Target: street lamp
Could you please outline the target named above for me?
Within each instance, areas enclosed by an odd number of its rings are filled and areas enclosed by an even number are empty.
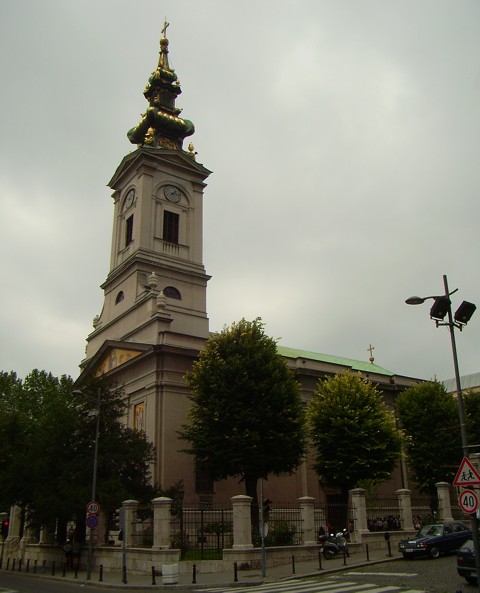
[[[97,392],[96,403],[96,408],[89,413],[89,416],[96,416],[95,440],[94,449],[93,475],[92,480],[92,490],[91,501],[95,501],[96,493],[97,474],[98,456],[99,431],[100,425],[100,414],[101,392],[100,387]],[[88,555],[87,560],[87,574],[86,579],[89,580],[91,579],[93,555],[94,533],[94,528],[90,526],[89,531]],[[85,395],[81,390],[76,390],[72,393]]]
[[[413,296],[404,301],[410,305],[416,305],[424,303],[427,299],[433,299],[434,302],[430,310],[430,317],[436,322],[436,326],[448,326],[450,334],[452,351],[456,385],[458,409],[463,453],[464,457],[468,457],[469,451],[468,441],[466,432],[464,408],[455,337],[455,328],[461,330],[468,322],[476,309],[476,305],[464,300],[453,316],[452,312],[450,296],[455,293],[458,289],[449,292],[447,276],[443,274],[444,291],[444,295],[423,297]],[[476,514],[471,515],[472,533],[472,537],[474,545],[475,561],[477,570],[477,574],[480,574],[480,552],[478,528],[479,526],[479,521]],[[448,321],[443,321],[447,315]]]

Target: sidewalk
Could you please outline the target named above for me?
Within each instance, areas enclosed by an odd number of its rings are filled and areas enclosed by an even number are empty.
[[[74,571],[70,570],[63,576],[62,571],[57,571],[55,575],[29,572],[32,578],[37,578],[73,581],[79,584],[122,590],[175,590],[238,587],[252,586],[264,583],[310,576],[318,576],[352,569],[361,566],[402,559],[402,556],[395,551],[389,557],[387,550],[369,550],[368,557],[365,550],[356,551],[344,560],[344,557],[325,560],[322,555],[321,561],[296,562],[292,559],[291,564],[274,567],[267,567],[266,576],[262,577],[261,568],[250,570],[238,570],[236,582],[233,565],[231,572],[209,573],[201,573],[198,568],[193,583],[193,569],[191,574],[180,574],[176,584],[164,584],[162,576],[155,576],[142,573],[127,572],[127,583],[122,582],[122,574],[121,570],[115,571],[103,572],[101,582],[98,568],[92,572],[91,579],[87,582],[85,571],[78,572],[76,578]],[[2,575],[5,571],[5,567],[0,572],[0,585]]]

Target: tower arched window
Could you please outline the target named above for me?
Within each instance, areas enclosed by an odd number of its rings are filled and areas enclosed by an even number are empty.
[[[124,300],[125,296],[123,291],[120,291],[117,295],[115,300],[115,304],[117,304]]]
[[[172,286],[168,286],[163,289],[163,294],[167,297],[176,299],[181,300],[181,295],[180,291],[176,288]]]

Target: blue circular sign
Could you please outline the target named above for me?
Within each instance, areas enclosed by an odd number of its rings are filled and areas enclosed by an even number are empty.
[[[98,516],[94,514],[90,514],[87,516],[86,523],[87,527],[91,529],[93,529],[97,527],[98,525]]]

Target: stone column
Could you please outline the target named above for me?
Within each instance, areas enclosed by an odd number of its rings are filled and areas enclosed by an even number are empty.
[[[153,548],[160,549],[170,549],[170,529],[171,513],[172,499],[167,497],[159,497],[152,500],[153,510]]]
[[[134,542],[134,537],[136,534],[136,528],[137,510],[139,502],[135,500],[127,500],[123,502],[121,511],[123,515],[123,535],[126,547],[133,546]]]
[[[233,510],[233,549],[240,550],[253,549],[252,536],[251,513],[251,509],[252,497],[243,495],[239,495],[231,498]]]
[[[316,539],[314,515],[314,505],[315,499],[311,497],[305,496],[298,499],[300,507],[300,512],[302,523],[302,537],[303,545],[316,545]]]
[[[453,521],[450,498],[449,483],[445,482],[439,482],[435,484],[437,491],[439,506],[439,516],[443,522]]]
[[[411,491],[407,489],[400,489],[396,491],[396,492],[398,502],[401,530],[414,530],[411,504]]]
[[[21,522],[22,510],[20,506],[13,505],[10,509],[9,525],[9,529],[7,539],[10,540],[19,540],[21,536]]]
[[[480,453],[472,453],[469,455],[469,459],[473,466],[475,470],[479,473],[480,473]]]
[[[366,503],[366,490],[361,488],[357,488],[350,491],[353,516],[354,518],[354,529],[352,534],[352,540],[355,542],[362,542],[362,535],[369,532],[367,520]]]

